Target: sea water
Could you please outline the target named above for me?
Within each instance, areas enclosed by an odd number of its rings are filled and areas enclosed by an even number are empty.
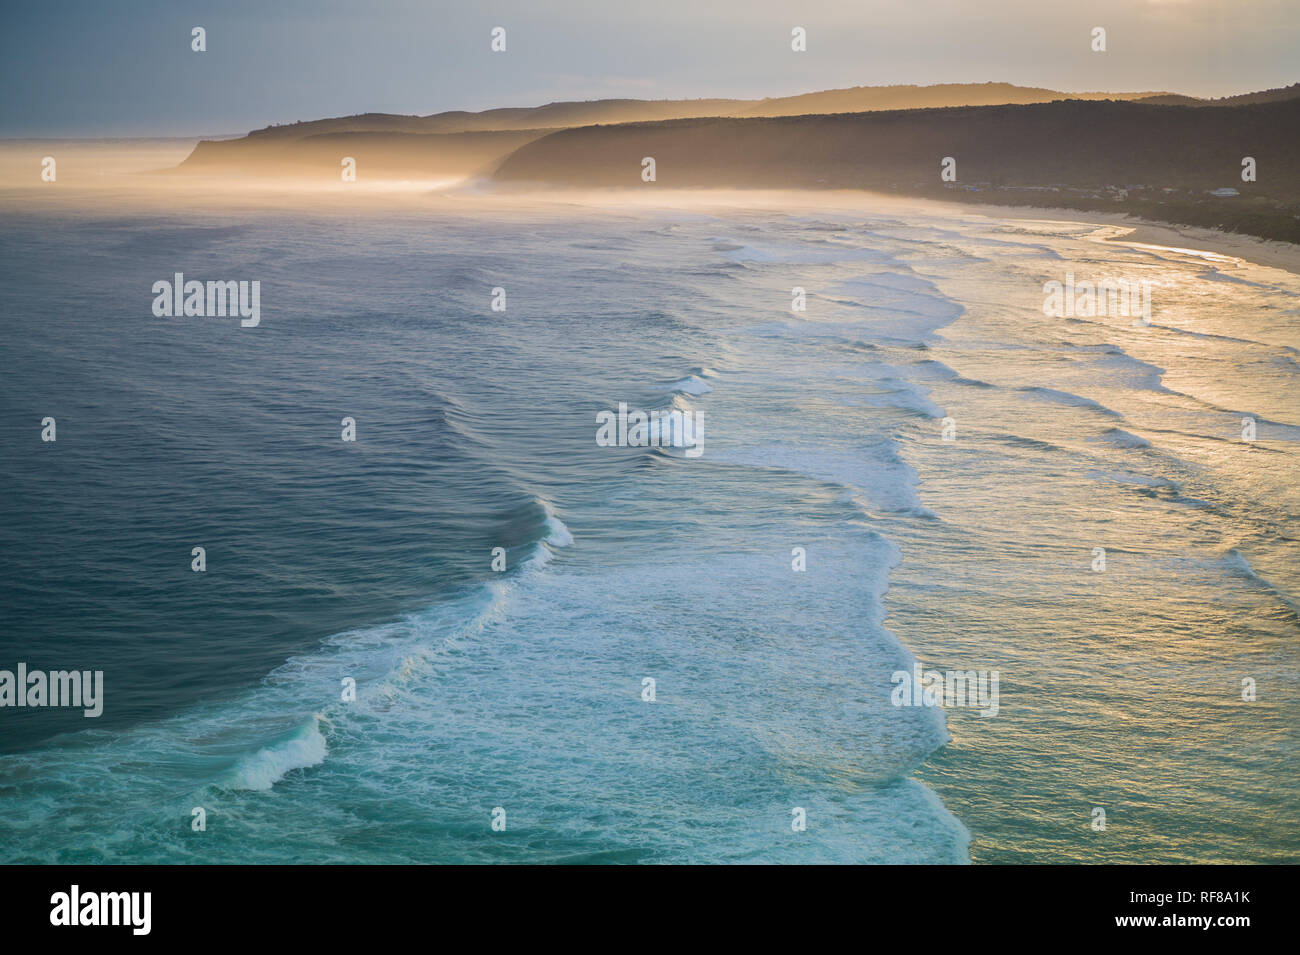
[[[372,211],[83,208],[10,201],[0,222],[4,371],[0,384],[0,666],[104,671],[104,715],[49,709],[0,710],[0,860],[7,862],[1295,862],[1300,843],[1296,748],[1300,279],[1216,254],[1105,241],[1121,232],[1075,222],[1000,218],[954,208],[908,211],[866,198],[834,206],[585,203],[475,210],[473,198]],[[153,315],[153,284],[175,275],[261,282],[261,320]],[[620,406],[699,413],[704,451],[597,444],[597,416]],[[1043,286],[1067,276],[1150,281],[1151,317],[1047,315]],[[892,675],[916,667],[999,674],[998,710],[894,705]],[[57,441],[40,440],[44,417],[57,419]]]

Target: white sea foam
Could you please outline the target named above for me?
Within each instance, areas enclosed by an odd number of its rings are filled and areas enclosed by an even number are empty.
[[[233,789],[268,790],[292,771],[311,767],[323,763],[328,753],[327,741],[320,728],[321,719],[319,715],[302,726],[290,737],[267,746],[240,761],[228,786]]]
[[[524,566],[531,569],[539,569],[554,560],[554,548],[562,548],[571,546],[574,540],[569,528],[557,517],[551,503],[540,501],[541,506],[545,514],[544,524],[546,536],[536,544],[531,555],[523,561]]]
[[[667,386],[668,390],[680,392],[692,395],[701,395],[714,391],[713,386],[696,375],[691,375]]]

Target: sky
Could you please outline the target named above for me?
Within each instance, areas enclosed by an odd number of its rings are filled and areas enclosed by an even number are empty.
[[[1300,0],[887,0],[795,0],[554,0],[459,2],[432,0],[0,0],[0,138],[195,136],[234,134],[276,123],[369,112],[416,114],[600,98],[755,98],[861,85],[1000,81],[1076,92],[1154,90],[1212,97],[1283,86],[1300,80]],[[789,39],[795,25],[807,30],[807,52],[792,52]],[[1107,52],[1091,51],[1091,31],[1106,28]],[[207,52],[191,51],[191,30],[205,28]],[[506,29],[506,51],[491,51],[491,30]]]

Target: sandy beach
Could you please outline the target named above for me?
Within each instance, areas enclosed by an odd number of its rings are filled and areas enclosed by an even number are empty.
[[[1104,213],[1058,208],[1035,208],[1016,206],[984,206],[974,209],[967,205],[954,203],[966,211],[985,214],[990,217],[1047,221],[1071,221],[1123,227],[1133,230],[1108,240],[1125,244],[1139,244],[1206,251],[1239,258],[1256,264],[1300,274],[1300,246],[1217,230],[1152,221],[1117,213]]]

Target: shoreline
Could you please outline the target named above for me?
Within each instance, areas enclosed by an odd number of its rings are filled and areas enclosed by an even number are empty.
[[[1101,240],[1110,243],[1153,246],[1207,252],[1238,259],[1258,265],[1300,274],[1300,245],[1264,239],[1248,235],[1140,218],[1121,213],[1104,213],[1056,207],[1044,207],[981,205],[977,207],[957,202],[943,204],[993,218],[1048,221],[1069,221],[1106,226],[1117,226],[1131,231]]]

